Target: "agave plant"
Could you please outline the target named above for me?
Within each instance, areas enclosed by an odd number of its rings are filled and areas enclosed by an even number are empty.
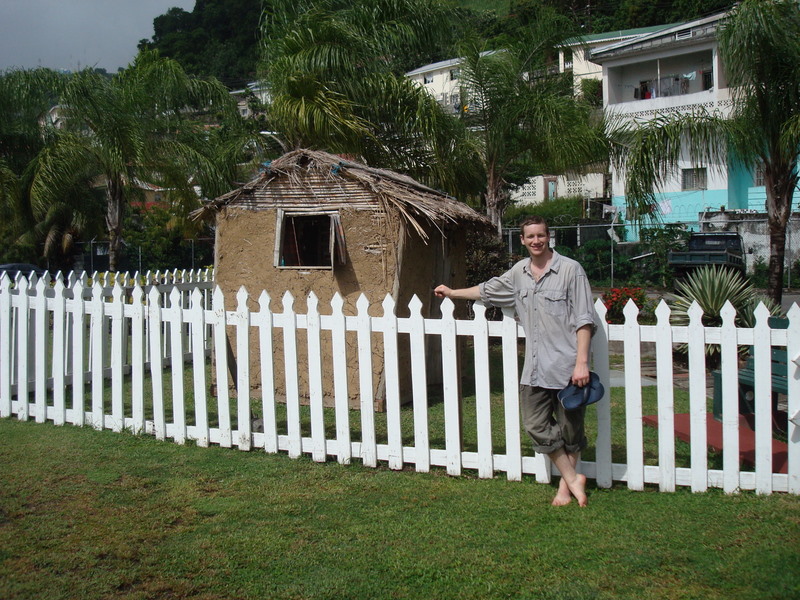
[[[676,325],[685,325],[689,323],[688,309],[695,300],[703,311],[702,321],[704,325],[713,327],[722,325],[721,311],[726,301],[730,301],[736,311],[735,324],[739,327],[753,327],[755,323],[754,311],[762,301],[772,315],[781,315],[781,309],[774,301],[758,292],[755,287],[742,277],[739,272],[719,266],[706,266],[697,269],[687,276],[685,280],[677,282],[677,293],[670,303],[672,322]],[[717,345],[706,345],[706,354],[715,355],[720,351]],[[685,347],[679,347],[678,351],[685,351]]]

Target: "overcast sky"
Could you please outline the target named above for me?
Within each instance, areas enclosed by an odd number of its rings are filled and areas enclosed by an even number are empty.
[[[191,12],[195,4],[194,0],[0,0],[0,69],[46,67],[74,71],[87,66],[103,68],[112,73],[130,63],[136,54],[139,40],[153,37],[153,19],[175,5]]]

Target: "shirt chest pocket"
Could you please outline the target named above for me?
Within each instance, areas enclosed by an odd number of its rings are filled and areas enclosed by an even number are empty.
[[[519,315],[524,314],[529,308],[529,304],[534,300],[534,295],[528,289],[524,289],[516,292],[516,310]]]
[[[546,313],[554,316],[563,317],[567,317],[567,294],[564,292],[556,290],[549,290],[545,291],[541,291],[538,295],[540,301],[540,305]]]

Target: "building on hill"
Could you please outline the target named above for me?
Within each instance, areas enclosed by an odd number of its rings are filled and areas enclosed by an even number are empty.
[[[510,192],[512,202],[523,205],[540,203],[546,200],[565,197],[580,197],[586,199],[598,199],[604,197],[606,187],[604,173],[568,173],[570,174],[538,175],[530,178],[522,185]],[[470,100],[462,89],[460,80],[461,74],[460,66],[462,59],[455,58],[422,66],[404,74],[435,98],[447,113],[457,115],[467,110]],[[497,51],[486,51],[481,55],[487,55]],[[562,52],[561,64],[564,65]]]
[[[573,87],[575,95],[583,95],[582,82],[586,80],[602,81],[603,75],[602,66],[592,61],[592,52],[599,48],[635,38],[671,27],[669,24],[656,26],[607,32],[574,37],[564,41],[559,47],[559,71],[563,73],[571,73],[573,78]]]
[[[591,50],[591,61],[603,67],[603,103],[606,114],[616,119],[643,122],[660,115],[678,112],[688,113],[698,108],[724,115],[730,114],[732,104],[730,90],[718,48],[716,33],[727,13],[718,14],[676,25]],[[656,196],[663,220],[668,223],[686,223],[697,229],[701,215],[711,211],[763,211],[766,197],[762,172],[746,170],[727,156],[719,164],[695,164],[686,152],[679,161],[678,168]],[[625,177],[612,168],[612,199],[625,216]]]
[[[242,118],[251,118],[257,115],[257,111],[253,109],[259,105],[269,104],[270,96],[268,88],[262,83],[257,81],[248,83],[245,88],[234,90],[229,93],[237,100],[237,109]]]
[[[452,114],[458,114],[463,111],[468,100],[462,92],[460,80],[460,68],[462,60],[458,57],[425,65],[406,73],[405,76],[422,87],[448,112]],[[482,56],[491,54],[496,51],[486,51],[481,53]]]

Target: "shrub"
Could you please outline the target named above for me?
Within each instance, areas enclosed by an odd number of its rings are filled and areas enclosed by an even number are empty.
[[[506,210],[504,216],[504,223],[508,226],[516,226],[527,217],[535,215],[545,218],[551,227],[562,225],[571,225],[577,223],[583,216],[583,200],[578,197],[560,197],[562,198],[549,199],[535,205],[527,204],[510,206]]]
[[[724,267],[714,266],[705,266],[697,269],[688,275],[685,280],[677,282],[677,293],[671,304],[673,323],[678,324],[689,324],[688,311],[693,301],[697,301],[703,312],[703,324],[707,326],[720,326],[722,322],[720,312],[726,301],[730,301],[737,313],[736,324],[740,327],[752,327],[754,323],[753,311],[760,302],[764,302],[772,315],[780,314],[780,307],[759,292],[753,284],[742,277],[739,272]]]
[[[769,287],[768,283],[769,279],[769,263],[764,257],[760,256],[755,258],[753,266],[753,272],[750,276],[750,280],[754,287],[765,290]],[[800,279],[800,260],[797,260],[784,270],[784,274],[783,283],[784,287],[797,287]]]
[[[752,285],[757,288],[764,289],[768,288],[768,280],[769,276],[768,269],[768,263],[761,255],[755,258],[753,266],[753,272],[750,278]]]
[[[581,90],[581,94],[586,102],[591,106],[595,108],[601,108],[603,100],[602,84],[602,80],[588,79],[582,79],[580,84]]]
[[[603,285],[610,281],[612,256],[612,240],[591,240],[579,247],[562,252],[578,261],[584,269],[588,278],[593,285]],[[633,272],[633,267],[629,258],[617,250],[617,248],[613,248],[614,254],[614,280],[630,283]]]
[[[674,269],[669,265],[668,256],[670,251],[683,249],[690,234],[685,229],[684,224],[665,224],[659,227],[651,228],[642,228],[640,236],[645,248],[654,254],[648,259],[647,266],[649,272],[647,276],[648,280],[663,287],[669,287],[674,281]]]
[[[473,286],[505,272],[514,262],[520,258],[509,253],[505,242],[501,240],[493,233],[476,233],[470,235],[469,242],[466,253],[466,282],[467,286]]]
[[[670,303],[673,324],[684,325],[689,323],[688,310],[695,300],[703,311],[702,323],[706,326],[716,327],[722,325],[722,318],[720,312],[726,301],[730,301],[736,312],[735,324],[739,327],[752,327],[755,323],[754,310],[762,301],[773,316],[781,314],[781,308],[767,297],[761,295],[752,284],[745,280],[739,272],[719,266],[710,267],[706,266],[695,270],[687,276],[685,280],[677,283],[677,292],[675,297]],[[706,354],[712,358],[712,367],[718,359],[719,349],[718,345],[706,345]],[[677,349],[685,353],[685,345]]]
[[[485,232],[477,232],[470,236],[469,242],[465,257],[467,266],[466,281],[467,286],[473,286],[503,273],[520,257],[509,253],[505,242],[497,238],[494,233]],[[489,320],[499,320],[502,316],[502,312],[499,308],[489,307],[486,314]]]
[[[648,302],[646,294],[642,288],[636,287],[623,287],[621,288],[612,288],[608,293],[603,295],[602,300],[607,310],[606,319],[607,323],[624,323],[624,317],[623,311],[625,306],[629,300],[633,300],[636,305],[640,310],[647,309]]]

